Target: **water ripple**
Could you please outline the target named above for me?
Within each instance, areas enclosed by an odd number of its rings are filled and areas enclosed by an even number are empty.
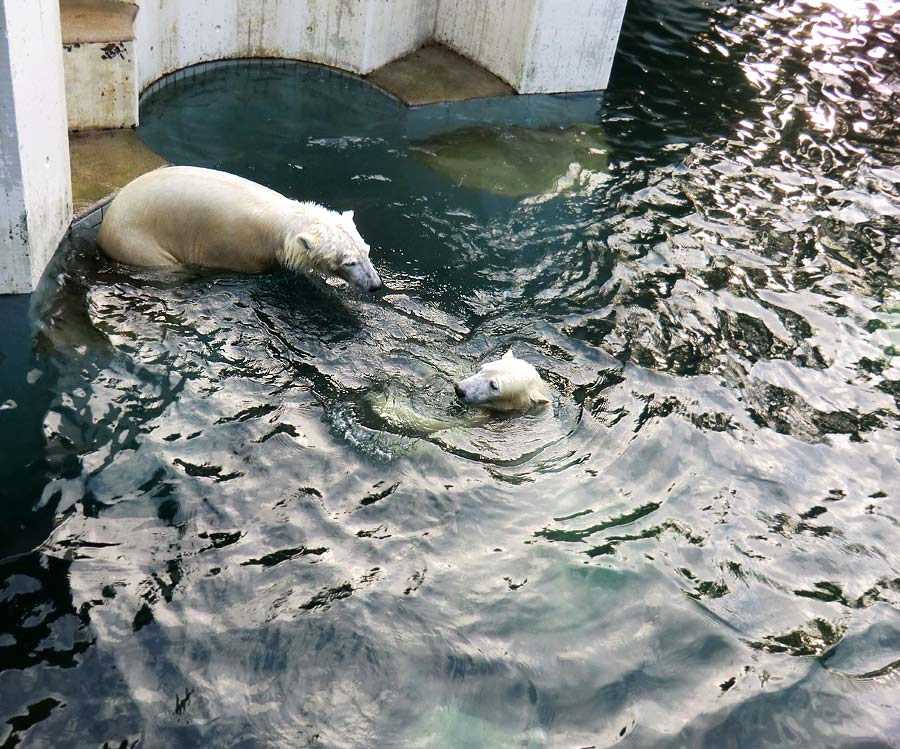
[[[172,161],[231,169],[295,196],[354,211],[389,291],[375,300],[307,277],[124,269],[98,257],[91,232],[76,232],[31,308],[36,331],[2,370],[16,409],[0,410],[0,434],[14,463],[1,474],[17,494],[0,542],[0,703],[8,742],[55,747],[63,730],[96,745],[484,746],[893,745],[900,728],[896,675],[900,564],[896,550],[900,440],[900,77],[900,6],[895,3],[756,0],[710,5],[630,1],[611,87],[604,97],[524,98],[460,105],[455,114],[405,109],[366,85],[304,65],[245,65],[209,72],[150,97],[142,113],[142,136]],[[452,382],[511,347],[539,369],[555,395],[545,412],[509,418],[479,416],[455,403]]]

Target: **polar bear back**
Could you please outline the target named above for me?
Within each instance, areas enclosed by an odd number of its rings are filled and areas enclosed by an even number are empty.
[[[186,264],[254,272],[265,270],[275,265],[283,248],[290,215],[297,204],[279,193],[256,183],[228,173],[195,167],[170,167],[147,173],[128,184],[111,203],[98,234],[98,243],[105,253],[113,259],[134,265],[159,266]]]

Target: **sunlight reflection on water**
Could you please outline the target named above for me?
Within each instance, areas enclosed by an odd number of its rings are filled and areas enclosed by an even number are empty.
[[[96,744],[281,746],[890,746],[900,731],[897,685],[900,561],[896,548],[900,438],[900,73],[900,3],[743,1],[714,8],[637,0],[630,4],[611,88],[604,96],[522,99],[407,111],[365,84],[302,64],[247,64],[207,73],[147,99],[140,135],[173,162],[228,168],[294,196],[353,211],[390,292],[375,300],[308,278],[125,270],[98,258],[91,231],[77,233],[48,289],[33,300],[39,323],[34,348],[4,370],[26,415],[0,427],[29,456],[28,469],[9,476],[24,502],[14,516],[39,549],[23,555],[12,533],[0,537],[0,712],[27,746],[55,746],[65,730]],[[522,417],[476,421],[452,397],[453,379],[510,348],[536,365],[555,393],[551,409]]]

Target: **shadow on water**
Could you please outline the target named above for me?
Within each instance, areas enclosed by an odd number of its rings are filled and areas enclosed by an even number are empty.
[[[389,291],[367,298],[334,283],[282,273],[261,276],[126,269],[100,257],[90,232],[76,232],[32,300],[2,299],[0,477],[6,490],[0,538],[0,717],[5,745],[56,746],[65,735],[99,746],[612,746],[890,746],[900,731],[897,684],[900,566],[897,554],[900,399],[900,152],[899,5],[779,0],[680,4],[630,1],[610,91],[597,95],[521,97],[406,110],[364,82],[295,63],[244,63],[187,77],[143,102],[141,136],[172,162],[230,169],[290,195],[353,211]],[[455,403],[451,383],[510,348],[536,365],[555,393],[551,408],[514,418],[485,418]]]
[[[48,458],[44,450],[43,420],[52,397],[55,375],[54,368],[35,352],[35,339],[29,311],[29,298],[22,296],[0,298],[0,317],[5,332],[0,338],[0,381],[2,397],[0,404],[0,486],[4,487],[3,522],[0,526],[0,559],[27,551],[42,542],[48,535],[53,523],[52,510],[35,513],[35,507],[41,496],[46,480]]]

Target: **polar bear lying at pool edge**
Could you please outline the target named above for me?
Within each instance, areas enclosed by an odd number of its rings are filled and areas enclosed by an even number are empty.
[[[297,202],[252,181],[220,171],[194,167],[168,167],[144,174],[125,186],[110,205],[97,236],[99,246],[110,258],[133,265],[160,267],[181,264],[259,273],[279,265],[294,270],[310,270],[341,278],[361,290],[373,292],[381,288],[381,281],[369,259],[369,247],[354,226],[352,210],[341,214],[311,202]]]

